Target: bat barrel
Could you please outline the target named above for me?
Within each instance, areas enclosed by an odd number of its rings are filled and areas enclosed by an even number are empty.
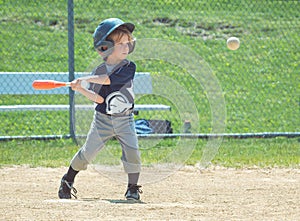
[[[70,83],[63,82],[51,80],[35,80],[32,85],[32,87],[36,90],[48,90],[61,87],[70,86]]]

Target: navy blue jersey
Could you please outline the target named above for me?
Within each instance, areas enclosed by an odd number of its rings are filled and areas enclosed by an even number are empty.
[[[102,64],[95,69],[92,74],[97,75],[108,75],[110,79],[110,85],[91,84],[90,89],[92,90],[104,98],[104,102],[96,106],[95,110],[105,114],[115,115],[129,113],[133,111],[134,103],[133,80],[135,73],[136,69],[136,65],[132,62],[127,60],[123,60],[122,62],[115,67],[113,69],[109,74],[108,72],[105,63]]]

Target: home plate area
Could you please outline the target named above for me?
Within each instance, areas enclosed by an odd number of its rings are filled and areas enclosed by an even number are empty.
[[[184,167],[158,182],[142,184],[141,202],[137,203],[128,202],[124,197],[126,189],[126,183],[118,182],[102,175],[90,167],[77,175],[74,185],[78,192],[78,199],[67,200],[58,198],[57,193],[61,177],[68,168],[32,168],[24,166],[12,166],[0,168],[0,178],[1,199],[0,204],[1,220],[242,220],[246,219],[267,220],[297,220],[300,216],[299,200],[300,196],[300,169],[285,169],[281,168],[265,169],[254,168],[240,169],[223,168],[212,166],[204,170],[200,170],[195,167]]]

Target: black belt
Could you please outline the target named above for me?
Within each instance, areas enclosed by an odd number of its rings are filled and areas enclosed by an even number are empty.
[[[108,116],[119,117],[131,115],[134,111],[133,109],[130,109],[126,111],[121,113],[112,114],[102,113],[103,114],[107,115]]]

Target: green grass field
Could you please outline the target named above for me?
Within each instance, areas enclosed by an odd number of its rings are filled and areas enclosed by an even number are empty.
[[[260,168],[281,167],[288,167],[299,168],[300,164],[300,158],[299,139],[276,138],[272,139],[225,139],[222,143],[216,156],[212,162],[212,164],[226,167],[245,168],[262,167]],[[40,166],[53,167],[68,166],[71,159],[77,151],[79,147],[73,144],[72,140],[65,139],[60,140],[44,141],[35,140],[27,141],[15,140],[8,142],[0,142],[0,166],[11,165],[28,165],[34,167]],[[202,148],[205,141],[199,140],[190,158],[185,163],[190,166],[198,163],[202,156]],[[147,162],[155,162],[159,156],[148,153],[152,152],[142,150],[141,148],[143,164],[147,164]],[[115,154],[117,161],[120,157],[121,152],[120,147],[116,141],[110,141],[106,149],[115,149]],[[155,148],[152,153],[161,153],[160,149]],[[166,146],[173,141],[167,140],[164,145]],[[102,153],[99,155],[106,155]]]
[[[74,2],[75,38],[75,71],[86,71],[96,57],[92,44],[92,33],[100,21],[108,17],[119,17],[136,24],[135,37],[139,39],[148,38],[156,38],[178,43],[193,50],[208,63],[213,73],[218,79],[222,88],[226,104],[226,133],[274,132],[300,132],[299,101],[300,87],[299,16],[300,6],[299,1],[260,1],[259,3],[248,0],[222,1],[199,1],[195,0],[183,1],[126,1],[126,5],[121,1],[79,1]],[[65,1],[1,1],[1,35],[0,72],[16,71],[33,72],[68,72],[67,6]],[[255,139],[245,140],[225,139],[212,163],[230,167],[257,166],[265,167],[282,166],[300,167],[300,148],[299,139],[275,138],[273,139]],[[78,148],[71,140],[41,141],[16,141],[0,142],[1,155],[0,165],[27,164],[34,166],[54,166],[66,165]],[[19,113],[0,113],[0,136],[22,135],[26,136],[35,135],[60,134],[65,135],[69,133],[68,112],[48,112],[43,113],[35,112]],[[179,82],[196,104],[201,125],[192,130],[198,133],[209,133],[211,129],[210,107],[205,92],[192,78],[186,77],[184,68],[175,66],[160,60],[156,61],[137,61],[137,72],[145,71],[171,78]],[[68,104],[69,100],[68,96],[54,95],[49,96],[15,95],[0,95],[0,105],[31,104]],[[172,106],[172,113],[156,113],[156,117],[170,120],[176,133],[182,126],[174,103],[160,97],[144,96],[138,99],[138,103],[161,102]],[[226,47],[226,39],[233,35],[241,39],[241,48],[236,51],[229,51]],[[186,164],[194,164],[200,159],[204,141],[200,140]],[[153,117],[152,111],[139,114],[140,119]],[[165,141],[167,146],[173,141]],[[111,146],[118,147],[113,141]]]

